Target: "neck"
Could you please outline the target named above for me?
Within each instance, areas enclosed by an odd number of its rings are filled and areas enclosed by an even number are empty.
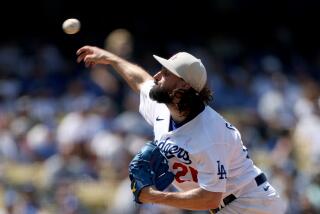
[[[191,120],[192,119],[205,109],[205,105],[200,105],[199,108],[188,110],[190,111],[180,112],[178,107],[176,104],[172,104],[168,105],[167,103],[168,110],[169,109],[172,120],[176,123],[181,123],[187,120]]]
[[[182,122],[188,117],[189,113],[181,113],[178,109],[176,105],[167,105],[170,112],[170,114],[172,118],[176,123],[180,123]]]

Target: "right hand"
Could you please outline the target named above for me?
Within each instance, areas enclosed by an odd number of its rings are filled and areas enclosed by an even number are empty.
[[[103,49],[97,47],[91,46],[84,46],[77,50],[76,54],[78,55],[77,60],[78,64],[79,63],[82,61],[84,62],[86,67],[92,66],[98,64],[112,64],[112,63],[117,57],[117,56]]]

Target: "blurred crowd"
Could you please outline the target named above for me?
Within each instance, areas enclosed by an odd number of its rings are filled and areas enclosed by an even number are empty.
[[[152,129],[138,113],[139,95],[132,93],[126,84],[111,67],[103,66],[87,68],[72,61],[65,59],[57,45],[45,43],[33,44],[32,48],[9,42],[0,44],[0,214],[49,214],[53,213],[70,214],[92,214],[152,213],[157,214],[178,213],[206,213],[206,211],[191,212],[153,204],[145,205],[134,204],[128,177],[128,163],[145,142],[153,138]],[[275,186],[286,204],[288,214],[309,213],[320,213],[320,86],[319,82],[320,56],[310,61],[296,53],[284,58],[276,53],[263,51],[246,54],[239,54],[239,45],[236,41],[220,40],[212,40],[209,46],[192,45],[184,46],[175,42],[169,43],[164,52],[156,53],[141,50],[136,59],[133,34],[124,29],[116,29],[106,37],[104,48],[144,67],[153,75],[159,67],[152,58],[152,54],[157,54],[168,57],[178,51],[187,51],[202,59],[209,75],[209,85],[214,93],[214,99],[211,105],[215,109],[240,130],[244,144],[248,147],[250,156],[267,175],[269,182]]]

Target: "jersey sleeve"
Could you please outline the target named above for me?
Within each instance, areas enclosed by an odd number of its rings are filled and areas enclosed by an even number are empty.
[[[157,103],[154,101],[149,97],[149,93],[151,89],[154,84],[152,80],[148,81],[147,81],[141,85],[140,92],[140,98],[139,111],[140,113],[148,123],[152,126],[154,125],[156,106]]]
[[[226,181],[228,177],[228,172],[229,166],[227,154],[226,150],[228,149],[226,144],[216,144],[212,145],[204,151],[199,154],[197,165],[198,175],[198,183],[200,187],[206,190],[213,192],[226,192]]]

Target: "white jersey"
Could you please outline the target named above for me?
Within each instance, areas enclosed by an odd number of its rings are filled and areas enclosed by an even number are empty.
[[[223,192],[223,197],[232,193],[240,197],[242,187],[253,181],[255,177],[261,173],[261,170],[256,167],[248,156],[247,150],[243,145],[239,131],[214,110],[208,106],[199,114],[193,119],[182,126],[172,131],[169,131],[170,117],[170,112],[166,105],[157,103],[149,98],[149,92],[154,83],[151,80],[142,85],[140,96],[140,112],[149,124],[154,127],[155,142],[169,161],[170,170],[175,174],[174,186],[181,190],[187,190],[199,187],[212,192]]]

